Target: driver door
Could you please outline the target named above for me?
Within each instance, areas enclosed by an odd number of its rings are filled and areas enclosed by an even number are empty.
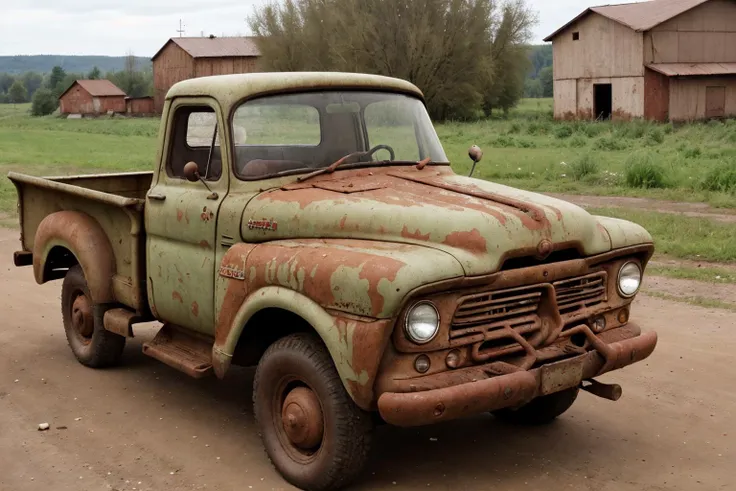
[[[224,128],[224,120],[217,103],[207,98],[175,100],[169,110],[168,124],[158,176],[147,197],[145,216],[147,236],[147,265],[149,298],[153,312],[160,321],[168,322],[207,334],[214,334],[214,289],[216,274],[216,233],[218,213],[229,189],[229,173],[222,170],[227,168],[227,153],[220,150],[219,128]],[[184,176],[184,165],[192,161],[198,164],[200,174],[207,182],[189,182]]]

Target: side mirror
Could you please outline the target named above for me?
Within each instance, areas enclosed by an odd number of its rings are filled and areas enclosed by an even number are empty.
[[[472,168],[469,177],[472,177],[474,173],[477,164],[482,160],[483,154],[482,150],[477,145],[473,145],[469,150],[469,156],[473,162]]]
[[[202,183],[207,189],[211,193],[207,199],[214,200],[220,199],[218,193],[213,192],[205,180],[199,172],[199,165],[195,162],[189,162],[184,166],[183,171],[184,177],[190,182],[197,182],[201,181]]]
[[[190,182],[195,182],[200,181],[201,177],[199,171],[199,165],[195,162],[189,162],[184,166],[183,171],[184,177]]]

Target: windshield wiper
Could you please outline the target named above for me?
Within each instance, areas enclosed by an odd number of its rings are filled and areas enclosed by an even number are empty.
[[[348,163],[352,159],[358,157],[365,156],[367,152],[354,152],[356,153],[349,154],[343,157],[329,166],[315,171],[309,174],[302,176],[297,179],[298,182],[304,182],[314,177],[325,174],[332,174],[340,167]],[[428,165],[432,163],[431,158],[427,158],[421,161],[415,163],[418,170],[422,170]],[[383,165],[391,163],[398,163],[398,161],[388,160],[380,161],[371,162],[372,165]]]
[[[317,176],[329,173],[330,174],[335,172],[340,166],[345,165],[349,161],[354,158],[364,156],[367,152],[357,152],[346,155],[329,166],[324,168],[319,169],[309,174],[302,176],[297,179],[298,182],[303,182]]]

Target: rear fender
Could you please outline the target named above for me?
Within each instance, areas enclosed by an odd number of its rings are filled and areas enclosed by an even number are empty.
[[[345,388],[359,407],[369,410],[375,407],[373,388],[381,359],[391,334],[391,321],[370,319],[361,322],[357,316],[344,317],[339,315],[333,316],[312,300],[305,296],[288,288],[276,286],[267,286],[256,291],[247,297],[240,307],[229,325],[218,326],[215,344],[213,348],[213,363],[215,372],[219,378],[223,378],[230,366],[239,339],[249,320],[262,309],[276,308],[291,312],[310,324],[325,344],[331,356]]]
[[[61,247],[73,254],[83,270],[94,304],[111,303],[115,301],[112,285],[112,279],[116,272],[114,253],[107,236],[97,221],[86,214],[73,211],[59,211],[48,216],[40,223],[36,233],[33,248],[33,266],[35,279],[39,285],[60,277],[48,270],[47,265],[50,252],[56,247]]]

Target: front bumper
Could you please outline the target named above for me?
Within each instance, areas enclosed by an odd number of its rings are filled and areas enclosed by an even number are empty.
[[[625,327],[613,330],[596,336],[586,324],[572,328],[584,334],[594,349],[578,356],[528,370],[520,370],[497,376],[486,374],[484,379],[447,387],[417,392],[400,393],[394,392],[383,393],[378,400],[379,413],[386,422],[393,425],[407,427],[428,425],[490,411],[519,406],[539,397],[580,385],[583,381],[643,360],[653,353],[657,343],[657,335],[654,331],[642,334],[638,326],[631,322]],[[622,335],[633,336],[622,340]]]

